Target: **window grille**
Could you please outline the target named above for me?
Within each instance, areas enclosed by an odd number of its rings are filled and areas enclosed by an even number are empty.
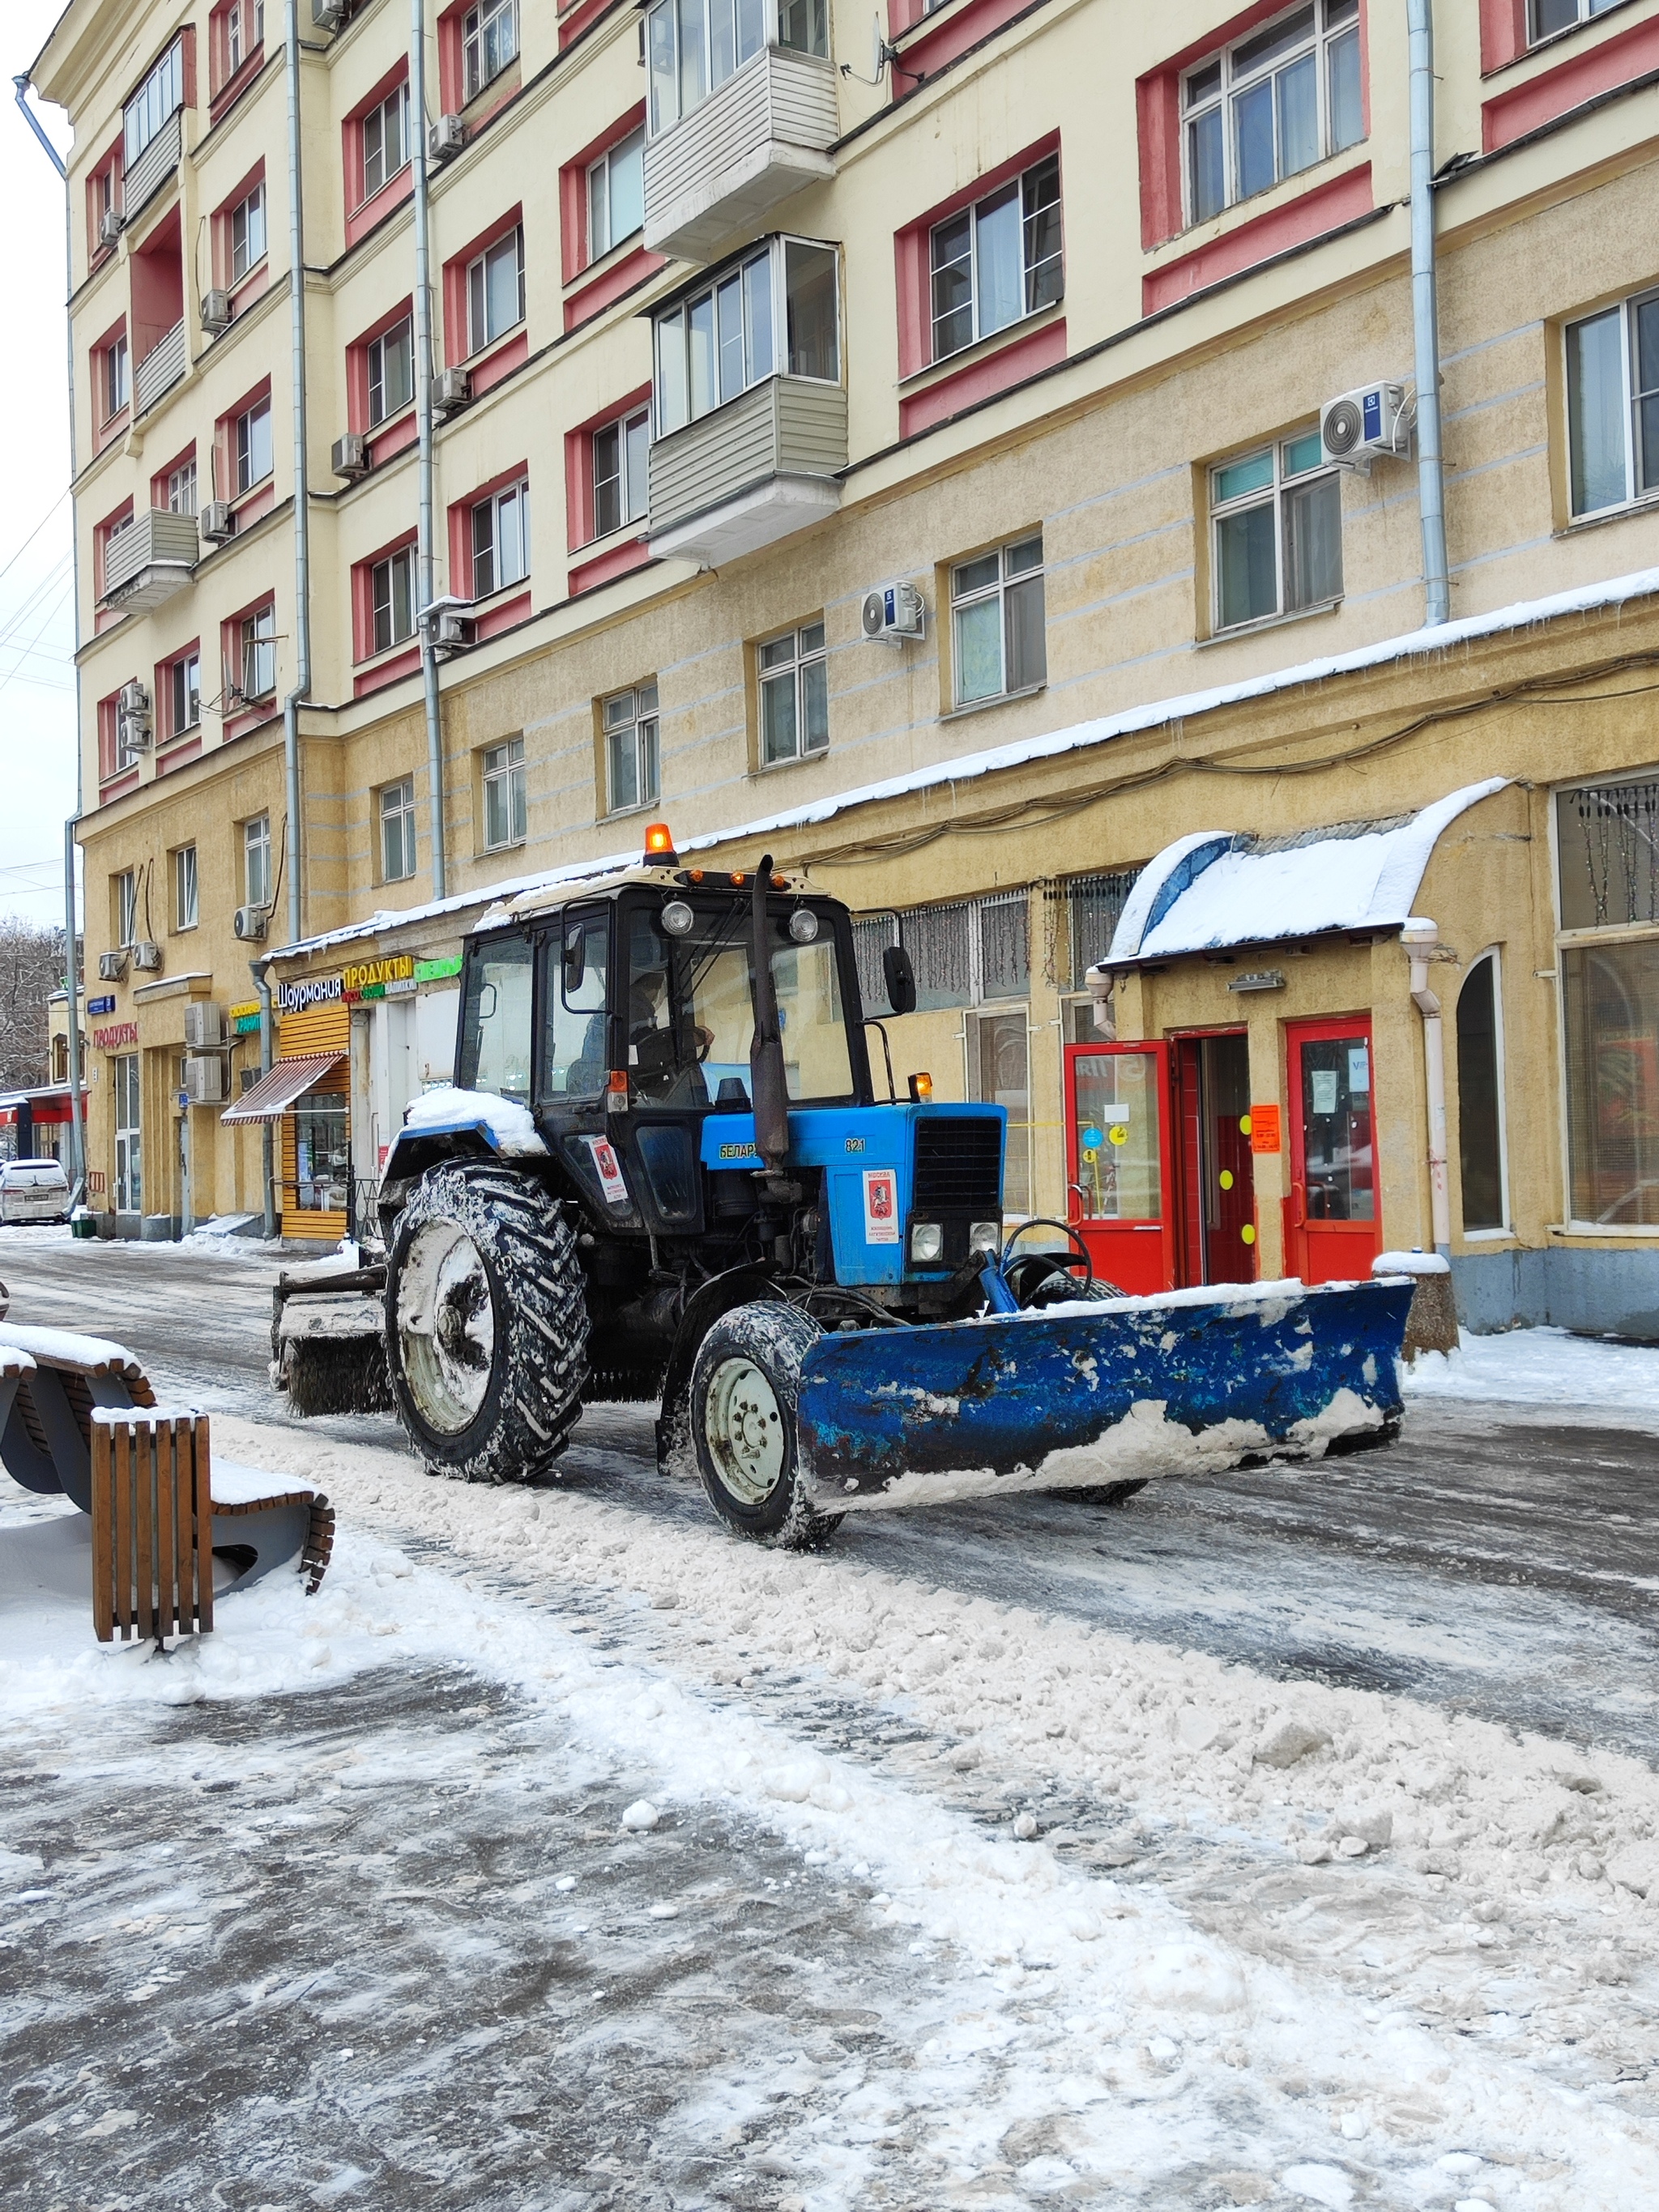
[[[1046,886],[1043,892],[1048,947],[1048,981],[1060,988],[1083,989],[1086,969],[1105,958],[1124,906],[1141,869],[1137,866],[1074,878]]]
[[[881,963],[884,948],[898,942],[908,951],[916,979],[918,1011],[936,1011],[1025,996],[1030,982],[1028,894],[1023,890],[988,897],[855,919],[853,927],[861,995],[866,1012],[878,1017],[891,1012]]]
[[[1558,797],[1558,834],[1562,927],[1566,929],[1640,925],[1659,921],[1659,780],[1578,787]]]

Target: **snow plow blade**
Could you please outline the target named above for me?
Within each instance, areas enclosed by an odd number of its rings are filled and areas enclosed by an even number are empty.
[[[824,1511],[908,1505],[1024,1489],[1079,1489],[1185,1472],[1220,1471],[1249,1458],[1304,1458],[1393,1438],[1401,1413],[1397,1368],[1413,1285],[1404,1278],[1308,1288],[1294,1280],[1085,1304],[945,1325],[826,1334],[811,1346],[803,1369],[799,1407],[799,1449]]]

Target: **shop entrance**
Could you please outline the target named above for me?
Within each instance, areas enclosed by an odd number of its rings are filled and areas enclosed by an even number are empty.
[[[1356,1016],[1336,1021],[1286,1024],[1290,1113],[1290,1194],[1285,1201],[1286,1270],[1309,1283],[1365,1279],[1382,1243],[1376,1176],[1370,1023],[1368,1018]]]
[[[1065,1097],[1068,1217],[1084,1240],[1097,1275],[1135,1295],[1156,1291],[1173,1284],[1176,1254],[1170,1121],[1166,1108],[1169,1084],[1169,1048],[1160,1043],[1121,1044],[1088,1043],[1065,1047]]]
[[[1171,1113],[1176,1170],[1177,1281],[1183,1286],[1254,1280],[1256,1271],[1253,1157],[1248,1131],[1249,1084],[1248,1033],[1242,1030],[1176,1037],[1170,1043]]]

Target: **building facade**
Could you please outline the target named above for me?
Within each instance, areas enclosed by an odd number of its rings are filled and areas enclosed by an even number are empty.
[[[648,818],[739,866],[769,848],[860,913],[872,1012],[884,939],[911,947],[922,1005],[890,1030],[896,1065],[1011,1109],[1009,1209],[1081,1221],[1114,1280],[1356,1271],[1383,1246],[1445,1244],[1468,1317],[1659,1332],[1659,774],[1647,677],[1659,643],[1659,0],[1496,0],[1436,9],[1434,193],[1450,624],[1425,630],[1410,252],[1409,58],[1402,11],[1360,0],[1145,13],[1105,0],[892,0],[874,47],[856,10],[498,0],[430,9],[416,52],[404,10],[303,2],[291,58],[276,8],[73,1],[33,72],[70,115],[91,1174],[111,1218],[252,1209],[263,1200],[262,1126],[224,1118],[260,1060],[251,959],[278,990],[277,1054],[317,1071],[270,1125],[285,1228],[337,1237],[410,1091],[446,1075],[459,942],[493,886],[636,851]]]

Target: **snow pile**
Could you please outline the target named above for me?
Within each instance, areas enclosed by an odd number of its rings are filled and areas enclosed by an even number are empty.
[[[1553,1405],[1659,1419],[1659,1348],[1604,1341],[1547,1326],[1477,1336],[1462,1330],[1458,1351],[1451,1354],[1422,1352],[1402,1376],[1402,1393],[1408,1398],[1442,1398],[1522,1405]]]
[[[1449,1261],[1438,1253],[1414,1249],[1408,1251],[1392,1251],[1382,1253],[1372,1262],[1372,1277],[1404,1274],[1418,1277],[1446,1274],[1450,1272]]]
[[[506,1158],[545,1157],[546,1148],[527,1106],[495,1094],[442,1086],[423,1093],[406,1108],[404,1128],[410,1132],[483,1127],[497,1151]]]

